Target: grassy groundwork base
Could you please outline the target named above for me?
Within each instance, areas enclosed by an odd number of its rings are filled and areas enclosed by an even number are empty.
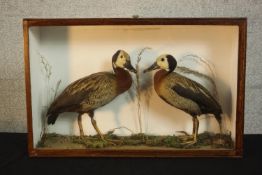
[[[39,142],[37,146],[38,148],[51,149],[55,148],[64,149],[74,149],[97,148],[108,148],[131,149],[191,149],[232,149],[234,144],[232,140],[230,135],[222,135],[206,132],[198,135],[198,142],[192,145],[184,144],[183,143],[179,136],[157,136],[141,134],[136,134],[128,136],[119,136],[112,134],[108,134],[104,135],[108,141],[104,141],[100,139],[97,135],[93,136],[82,136],[84,137],[75,136],[61,135],[53,133],[49,134],[45,134]]]

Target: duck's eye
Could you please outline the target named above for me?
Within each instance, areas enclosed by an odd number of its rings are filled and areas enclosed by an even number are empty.
[[[161,58],[161,61],[164,61],[164,58]]]

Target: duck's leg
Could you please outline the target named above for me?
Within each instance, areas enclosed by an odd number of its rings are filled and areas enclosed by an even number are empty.
[[[194,127],[192,128],[194,128],[193,135],[193,142],[196,143],[197,141],[198,132],[199,126],[199,121],[197,117],[194,117],[193,119],[193,123]]]
[[[78,124],[80,133],[80,137],[83,137],[84,135],[82,124],[82,113],[79,113],[78,118]]]
[[[105,141],[104,137],[102,133],[98,127],[95,119],[94,118],[94,113],[95,112],[91,111],[88,113],[91,119],[91,122],[93,126],[97,133],[103,141]]]
[[[106,139],[98,127],[95,119],[94,118],[94,112],[92,111],[88,113],[91,119],[91,122],[93,126],[97,133],[103,141],[108,142],[113,145],[116,145],[117,143],[121,143],[121,141],[116,141],[108,139]]]
[[[195,117],[194,115],[193,120],[193,126],[192,135],[186,134],[183,136],[178,137],[181,139],[183,143],[181,144],[188,145],[192,145],[196,143],[197,143],[197,138],[199,125],[199,121],[196,115]]]

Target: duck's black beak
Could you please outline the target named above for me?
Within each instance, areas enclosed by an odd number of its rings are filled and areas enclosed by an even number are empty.
[[[143,73],[144,73],[151,72],[149,71],[155,70],[160,68],[155,61],[151,66],[144,70]]]
[[[127,61],[124,66],[124,67],[130,71],[130,72],[137,73],[136,69],[133,67],[130,61]]]

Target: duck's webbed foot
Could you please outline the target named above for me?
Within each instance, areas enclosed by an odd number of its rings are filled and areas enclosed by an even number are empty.
[[[192,136],[189,136],[187,140],[182,140],[181,145],[185,145],[188,146],[193,145],[197,143],[197,139],[195,138],[193,137],[195,136],[190,135]]]
[[[100,135],[100,137],[102,140],[103,141],[106,143],[107,143],[114,146],[123,144],[123,141],[119,140],[114,140],[106,138],[102,135]]]
[[[104,138],[105,142],[106,142],[113,145],[119,145],[123,144],[123,141],[119,140],[105,139]]]
[[[184,131],[179,131],[177,132],[184,134],[180,136],[177,137],[181,140],[182,143],[180,144],[185,145],[193,145],[197,143],[197,139],[199,124],[199,122],[196,116],[194,116],[193,119],[193,130],[192,135],[191,135]]]
[[[100,136],[101,140],[112,145],[117,145],[117,142],[113,140],[105,138],[104,136],[98,127],[96,122],[94,118],[92,117],[91,116],[91,121],[94,128],[99,136]]]
[[[182,134],[184,134],[177,137],[180,139],[182,145],[195,145],[193,144],[197,143],[197,138],[196,140],[195,134],[191,134],[193,135],[186,133],[188,132],[182,131],[177,131]]]

